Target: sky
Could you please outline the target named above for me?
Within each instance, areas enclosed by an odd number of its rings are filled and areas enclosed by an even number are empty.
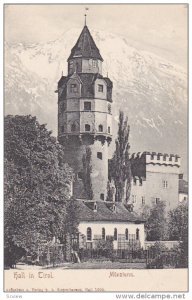
[[[150,51],[185,68],[187,65],[187,22],[188,12],[186,4],[166,4],[162,5],[156,4],[126,4],[122,5],[118,4],[110,4],[106,5],[100,4],[95,5],[91,4],[69,5],[64,4],[56,5],[5,5],[4,9],[5,33],[5,40],[9,43],[36,43],[45,42],[57,39],[65,32],[73,28],[77,28],[81,29],[84,22],[85,7],[89,8],[87,15],[87,24],[91,30],[102,30],[128,37],[132,45],[144,50]]]

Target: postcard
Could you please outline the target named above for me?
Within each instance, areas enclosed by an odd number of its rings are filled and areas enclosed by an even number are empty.
[[[13,294],[29,292],[33,293],[128,292],[170,292],[185,293],[189,290],[188,281],[188,4],[124,4],[4,4],[4,11],[4,289],[4,293]]]

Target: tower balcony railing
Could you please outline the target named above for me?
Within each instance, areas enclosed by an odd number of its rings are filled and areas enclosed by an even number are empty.
[[[59,136],[59,137],[66,136],[78,136],[87,135],[102,136],[100,137],[104,136],[112,138],[112,133],[103,132],[99,132],[95,131],[91,130],[93,131],[83,131],[67,132],[68,131],[60,133]]]

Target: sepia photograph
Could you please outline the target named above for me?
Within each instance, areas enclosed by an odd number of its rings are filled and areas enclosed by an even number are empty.
[[[188,94],[188,4],[115,4],[4,4],[4,234],[4,292],[96,292],[139,291],[188,292]]]

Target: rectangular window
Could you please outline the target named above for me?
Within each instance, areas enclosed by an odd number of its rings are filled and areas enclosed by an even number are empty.
[[[103,200],[104,200],[104,194],[102,192],[100,195],[100,199]]]
[[[155,198],[155,203],[158,204],[160,200],[160,198]]]
[[[132,195],[132,202],[135,203],[136,203],[136,195]]]
[[[140,197],[142,198],[142,205],[145,205],[145,197],[144,196]]]
[[[98,87],[98,92],[103,92],[103,85],[99,84]]]
[[[168,181],[167,180],[163,180],[163,188],[166,189],[168,188]]]
[[[73,69],[73,61],[70,61],[69,64],[69,70],[72,71]]]
[[[97,152],[97,158],[102,160],[102,152]]]
[[[70,87],[70,92],[73,93],[77,93],[77,84],[71,84]]]
[[[91,111],[91,102],[84,102],[84,110],[87,111]]]
[[[63,134],[64,131],[64,126],[62,124],[61,130]]]
[[[108,125],[108,133],[110,133],[110,127]]]

